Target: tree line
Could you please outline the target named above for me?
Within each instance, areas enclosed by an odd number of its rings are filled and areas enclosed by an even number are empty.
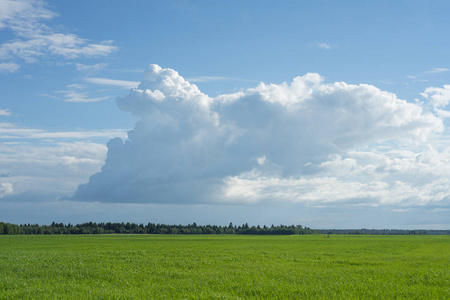
[[[248,223],[238,226],[231,223],[227,226],[205,225],[197,225],[196,223],[185,225],[172,225],[149,223],[145,225],[143,223],[139,224],[131,223],[113,223],[109,222],[105,223],[100,223],[90,222],[73,225],[69,223],[67,224],[53,222],[51,225],[25,224],[18,225],[14,224],[0,222],[0,234],[81,234],[241,234],[264,235],[294,235],[315,234],[320,232],[300,225],[288,225],[256,226],[249,226]]]
[[[450,235],[450,230],[436,230],[416,229],[412,230],[400,229],[366,229],[321,229],[319,233],[326,234],[338,234],[361,235]]]
[[[149,223],[145,224],[125,223],[100,223],[90,222],[73,225],[53,222],[51,225],[23,224],[19,225],[8,223],[0,222],[0,235],[35,234],[140,234],[240,234],[263,235],[284,235],[327,234],[374,235],[450,235],[450,230],[414,230],[392,229],[326,229],[316,230],[298,225],[258,226],[250,226],[246,223],[239,226],[234,225],[231,223],[227,226],[205,225],[197,225],[196,223],[185,225],[172,225]]]

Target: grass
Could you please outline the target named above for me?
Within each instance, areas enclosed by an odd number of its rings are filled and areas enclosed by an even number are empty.
[[[326,239],[323,235],[303,236],[245,236],[219,235],[211,236],[137,235],[39,236],[0,236],[0,299],[240,299],[395,299],[450,299],[450,236],[332,236]]]

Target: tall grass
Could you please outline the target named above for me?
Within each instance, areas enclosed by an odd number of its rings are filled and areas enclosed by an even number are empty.
[[[450,236],[333,236],[326,238],[320,235],[308,236],[174,236],[130,235],[55,236],[0,236],[0,298],[5,299],[188,299],[293,299],[297,298],[316,299],[450,299]]]

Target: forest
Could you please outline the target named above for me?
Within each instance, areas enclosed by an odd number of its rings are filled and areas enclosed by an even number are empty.
[[[172,225],[149,223],[145,224],[125,223],[100,223],[90,222],[73,225],[53,222],[51,225],[23,224],[19,225],[8,223],[0,222],[0,235],[35,234],[137,234],[239,234],[262,235],[294,235],[317,234],[324,234],[328,235],[335,234],[366,235],[450,235],[450,230],[432,230],[418,229],[414,230],[396,229],[313,229],[299,225],[292,225],[250,226],[246,223],[239,226],[234,225],[231,223],[227,226],[205,225],[197,225],[196,223],[185,225]]]
[[[319,231],[297,225],[292,225],[288,226],[284,225],[272,226],[250,226],[246,223],[239,226],[234,225],[231,223],[227,226],[205,225],[197,225],[196,223],[185,225],[171,225],[150,223],[146,224],[124,223],[99,223],[91,222],[74,225],[53,222],[51,225],[25,224],[18,225],[14,224],[0,222],[0,234],[241,234],[264,235],[293,235],[298,234],[302,235],[319,233]]]

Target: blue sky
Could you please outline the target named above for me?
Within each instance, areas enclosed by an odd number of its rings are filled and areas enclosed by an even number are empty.
[[[221,224],[249,222],[255,224],[297,224],[317,228],[450,228],[450,147],[449,130],[450,76],[449,3],[445,1],[226,1],[75,1],[0,0],[0,214],[0,220],[15,223],[34,223],[102,221]]]

